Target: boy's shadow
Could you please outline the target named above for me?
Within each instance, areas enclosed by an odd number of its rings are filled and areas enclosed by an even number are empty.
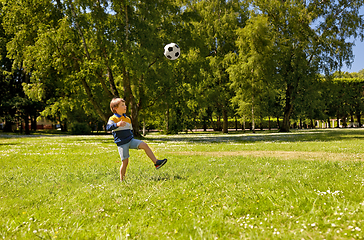
[[[164,174],[166,175],[151,176],[149,180],[154,181],[160,181],[177,180],[185,180],[186,178],[179,175],[174,175]]]

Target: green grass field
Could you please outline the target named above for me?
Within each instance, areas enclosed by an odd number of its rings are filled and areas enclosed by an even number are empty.
[[[132,150],[128,169],[126,182],[119,183],[119,156],[111,135],[85,136],[37,135],[28,136],[0,135],[0,238],[9,239],[273,239],[364,239],[364,233],[364,129],[294,130],[290,133],[225,134],[209,133],[182,134],[170,136],[154,134],[148,135],[145,140],[159,158],[168,158],[168,163],[159,170],[155,170],[152,163],[142,151]]]

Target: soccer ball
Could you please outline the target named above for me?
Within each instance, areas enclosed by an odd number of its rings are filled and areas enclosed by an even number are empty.
[[[180,49],[178,45],[174,43],[169,43],[171,44],[167,44],[164,48],[164,54],[169,60],[173,60],[177,59],[180,55]]]

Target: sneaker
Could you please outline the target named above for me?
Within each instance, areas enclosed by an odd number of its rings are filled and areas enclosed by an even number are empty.
[[[156,164],[155,165],[156,169],[158,169],[162,167],[167,161],[167,159],[162,159],[164,160],[157,160]]]

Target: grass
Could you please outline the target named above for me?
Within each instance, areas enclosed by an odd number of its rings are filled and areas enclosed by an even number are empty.
[[[111,135],[87,136],[35,135],[30,136],[0,135],[0,238],[9,239],[246,239],[364,239],[364,169],[364,129],[297,130],[290,133],[229,134],[207,133],[182,134],[170,136],[151,134],[145,140],[160,158],[169,158],[168,163],[158,171],[153,168],[152,163],[142,151],[131,150],[131,155],[126,182],[120,184],[118,170],[121,163]]]

